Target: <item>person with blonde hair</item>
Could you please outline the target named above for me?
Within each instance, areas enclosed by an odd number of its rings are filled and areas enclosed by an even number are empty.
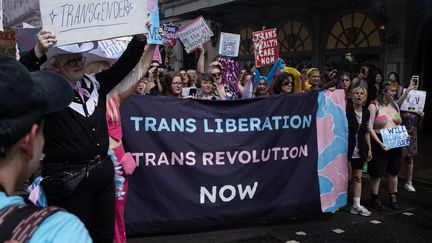
[[[313,90],[319,90],[318,85],[320,81],[321,76],[320,74],[320,70],[317,68],[310,68],[307,72],[306,76],[307,76],[306,86],[306,90],[308,91]]]
[[[361,205],[362,172],[364,164],[372,158],[372,153],[371,149],[370,136],[368,129],[368,126],[370,115],[368,108],[364,106],[367,96],[367,90],[361,87],[357,87],[352,90],[350,97],[352,102],[348,102],[346,110],[346,115],[348,123],[348,157],[350,173],[352,180],[353,205],[350,211],[353,214],[358,214],[364,216],[370,216],[371,212]]]
[[[390,80],[383,83],[377,102],[372,102],[368,108],[370,112],[370,120],[369,131],[372,137],[371,144],[373,157],[368,164],[368,172],[370,176],[371,203],[371,207],[378,210],[385,211],[386,209],[382,204],[378,194],[379,192],[381,177],[387,174],[389,195],[389,207],[395,210],[400,209],[397,199],[398,173],[399,175],[401,156],[401,148],[395,148],[389,149],[383,142],[380,130],[384,128],[392,128],[401,125],[402,121],[400,114],[400,110],[398,105],[395,101],[396,94],[399,86],[396,82]]]
[[[94,49],[94,43],[75,44],[57,47],[51,44],[56,42],[56,36],[46,30],[41,30],[37,35],[37,45],[24,58],[23,62],[27,64],[29,69],[38,70],[37,66],[42,64],[44,60],[48,60],[48,67],[65,78],[74,90],[74,97],[72,103],[66,108],[46,116],[46,127],[44,131],[46,138],[42,171],[42,185],[48,200],[48,204],[62,207],[79,217],[83,221],[90,233],[94,242],[112,242],[114,238],[114,214],[115,202],[114,169],[113,162],[108,154],[109,142],[108,130],[106,118],[106,96],[120,81],[124,79],[140,60],[146,41],[146,35],[135,35],[117,62],[108,69],[93,75],[85,73],[85,65],[86,57],[82,54]],[[65,180],[72,180],[74,183],[64,183]]]

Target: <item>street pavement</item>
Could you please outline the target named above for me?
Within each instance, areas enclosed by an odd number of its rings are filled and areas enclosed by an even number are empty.
[[[250,243],[306,242],[413,242],[417,243],[424,242],[432,242],[432,184],[425,183],[421,184],[415,183],[416,193],[405,192],[402,188],[404,181],[400,180],[398,198],[402,210],[394,210],[388,209],[384,213],[372,209],[368,206],[369,194],[367,175],[363,180],[363,193],[362,204],[368,208],[373,214],[369,217],[349,214],[350,204],[334,213],[317,215],[300,218],[293,218],[282,221],[258,225],[229,227],[213,231],[197,232],[184,232],[177,234],[157,235],[128,238],[128,242],[134,243],[143,242],[153,242],[162,243],[166,242],[193,243]],[[385,180],[381,184],[380,193],[383,203],[388,203],[388,196],[386,188],[387,184]]]

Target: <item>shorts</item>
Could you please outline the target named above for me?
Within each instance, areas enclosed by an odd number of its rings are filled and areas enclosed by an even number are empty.
[[[382,177],[386,173],[390,174],[394,176],[398,175],[400,170],[401,159],[402,155],[401,148],[394,148],[387,151],[384,151],[379,144],[375,142],[375,140],[371,138],[372,156],[372,160],[368,162],[368,172],[371,177]],[[377,134],[381,142],[382,138],[380,134]]]
[[[353,170],[363,170],[363,167],[365,163],[361,158],[351,158],[350,160],[351,166]]]

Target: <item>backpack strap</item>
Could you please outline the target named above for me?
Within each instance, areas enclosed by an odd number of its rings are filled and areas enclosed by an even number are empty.
[[[0,242],[3,242],[7,240],[15,240],[19,242],[29,242],[31,237],[38,227],[46,218],[54,213],[63,209],[56,207],[51,206],[47,208],[41,208],[31,205],[16,205],[3,209],[0,213]]]

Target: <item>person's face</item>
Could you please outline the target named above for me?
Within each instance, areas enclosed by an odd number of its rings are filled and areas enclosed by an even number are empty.
[[[187,72],[183,70],[181,71],[180,72],[180,77],[183,83],[183,85],[187,86],[187,84],[189,80],[188,75],[187,77]]]
[[[201,80],[201,87],[202,93],[206,95],[210,95],[212,91],[212,81],[208,80]]]
[[[351,81],[349,76],[345,75],[342,75],[341,78],[340,82],[341,86],[344,90],[348,90],[350,85],[351,85]]]
[[[140,94],[143,94],[145,86],[145,80],[143,79],[142,81],[141,79],[136,89],[136,92]]]
[[[75,81],[80,80],[82,79],[85,73],[85,60],[87,59],[80,54],[76,55],[77,54],[73,55],[70,55],[66,62],[62,64],[60,71],[61,74],[71,81]]]
[[[363,79],[367,78],[369,74],[369,68],[365,66],[363,67],[361,67],[361,71],[360,72],[359,77]]]
[[[217,68],[213,68],[211,71],[211,75],[215,83],[219,84],[220,82],[221,84],[221,71]]]
[[[291,77],[286,78],[288,79],[283,80],[281,88],[282,93],[287,94],[291,94],[293,90],[293,82],[291,78]]]
[[[259,95],[265,95],[266,93],[266,85],[267,87],[265,80],[261,79],[260,79],[258,84],[257,91]]]
[[[180,77],[179,76],[175,76],[173,79],[171,86],[171,91],[173,96],[179,96],[183,87],[182,81]]]
[[[358,90],[354,92],[352,98],[352,102],[355,104],[362,105],[366,100],[366,95],[362,90]]]
[[[317,85],[320,79],[320,72],[318,71],[314,71],[312,72],[311,72],[308,78],[310,84],[313,85]]]
[[[380,83],[381,83],[383,79],[382,80],[382,75],[378,73],[377,75],[376,73],[375,79],[375,83],[379,84]]]
[[[396,87],[392,85],[387,85],[389,86],[386,86],[384,95],[386,100],[390,101],[394,100],[397,93],[397,87]]]
[[[189,70],[188,73],[190,77],[190,79],[194,82],[198,81],[197,80],[197,72],[194,70]]]
[[[392,72],[389,76],[389,80],[396,81],[396,75],[393,73]]]

